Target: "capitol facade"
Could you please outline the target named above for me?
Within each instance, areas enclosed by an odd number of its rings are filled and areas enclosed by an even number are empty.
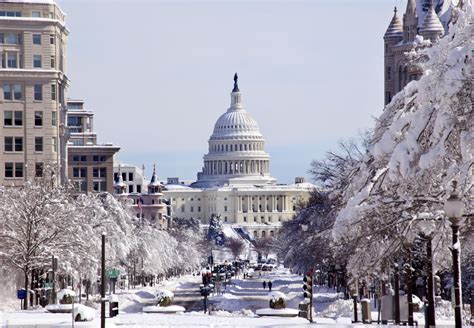
[[[316,187],[309,183],[305,183],[302,178],[296,178],[294,184],[287,185],[277,184],[277,180],[270,175],[270,155],[265,152],[265,141],[254,118],[244,108],[242,104],[242,96],[238,84],[237,73],[234,77],[234,85],[231,95],[231,104],[227,111],[218,118],[214,126],[213,132],[208,142],[209,146],[208,153],[203,156],[204,163],[201,171],[197,175],[197,181],[189,185],[166,183],[163,197],[171,200],[173,217],[200,219],[203,224],[207,224],[212,214],[219,215],[224,224],[229,225],[236,230],[247,233],[251,236],[257,238],[272,236],[276,234],[284,221],[293,219],[298,204],[307,200],[311,191]]]

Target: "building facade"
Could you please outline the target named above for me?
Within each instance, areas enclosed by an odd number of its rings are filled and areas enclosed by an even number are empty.
[[[197,181],[188,186],[180,184],[169,184],[165,185],[164,197],[171,201],[173,217],[186,218],[199,218],[203,224],[207,224],[211,215],[215,214],[220,216],[224,224],[229,224],[236,228],[243,228],[251,235],[258,238],[276,235],[283,222],[293,219],[298,205],[308,199],[310,191],[314,189],[314,185],[304,182],[302,178],[296,179],[295,184],[287,185],[276,184],[276,179],[270,175],[270,156],[265,151],[265,141],[254,118],[244,108],[242,104],[242,95],[238,86],[238,78],[235,74],[233,89],[231,93],[231,104],[225,113],[218,118],[209,141],[208,153],[203,156],[204,164],[201,171],[197,175]]]
[[[149,224],[161,229],[168,229],[171,224],[171,216],[167,214],[167,205],[163,200],[163,186],[158,178],[155,166],[150,181],[145,181],[142,171],[129,165],[124,166],[125,172],[122,171],[122,165],[119,165],[115,177],[114,192],[116,197],[121,200],[131,202],[132,207],[137,218],[141,224]],[[143,186],[146,185],[146,189],[141,192],[128,192],[134,187]],[[124,180],[128,180],[127,184]],[[129,175],[134,173],[134,176]]]
[[[0,158],[0,185],[22,185],[26,179],[43,176],[46,166],[51,166],[57,182],[65,181],[67,172],[65,121],[66,102],[65,97],[68,81],[66,74],[66,47],[69,32],[65,25],[65,15],[53,1],[44,0],[18,1],[0,1],[0,55],[1,59],[0,78],[0,114],[3,120],[0,139],[3,154]]]
[[[69,140],[67,145],[68,163],[68,175],[69,179],[76,187],[78,192],[84,193],[93,192],[114,192],[114,176],[113,172],[114,164],[114,156],[121,148],[108,143],[102,145],[97,143],[97,136],[93,129],[94,113],[84,107],[84,100],[67,100],[67,128]]]
[[[403,16],[403,21],[398,16],[397,9],[395,6],[394,15],[384,36],[384,61],[385,69],[384,78],[385,84],[384,93],[384,103],[388,105],[394,95],[404,88],[410,81],[419,79],[423,73],[422,66],[410,58],[409,52],[415,49],[428,46],[435,42],[446,34],[451,16],[451,11],[454,4],[449,0],[408,0],[406,10]]]

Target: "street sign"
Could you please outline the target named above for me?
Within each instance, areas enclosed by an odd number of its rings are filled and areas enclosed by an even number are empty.
[[[120,273],[120,271],[119,270],[115,268],[110,268],[112,269],[108,269],[106,273],[107,277],[113,279],[111,278],[115,278],[115,279],[119,277]]]
[[[17,298],[21,300],[26,299],[27,293],[25,289],[20,289],[18,290],[17,291]]]

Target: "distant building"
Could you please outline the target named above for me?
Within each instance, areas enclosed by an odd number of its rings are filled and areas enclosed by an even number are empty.
[[[143,171],[136,168],[133,171],[131,166],[123,166],[127,170],[122,173],[122,165],[119,165],[116,174],[116,178],[114,186],[114,190],[115,196],[119,199],[132,201],[132,207],[137,218],[144,224],[150,224],[162,229],[167,229],[171,224],[171,217],[167,215],[167,206],[163,200],[163,186],[159,180],[154,166],[150,181],[146,183],[146,188],[139,192],[129,192],[133,186],[145,186],[145,181],[143,175]],[[129,179],[127,184],[124,180],[124,177]],[[136,175],[139,171],[140,176]],[[137,180],[140,184],[136,184]],[[134,176],[129,175],[134,173]]]
[[[2,152],[0,159],[0,185],[22,185],[27,178],[43,176],[45,165],[52,166],[56,181],[60,182],[66,180],[66,138],[64,129],[66,105],[65,96],[69,81],[66,75],[67,41],[69,32],[65,24],[65,15],[58,5],[51,1],[25,0],[2,0],[0,4],[0,54],[1,58],[0,77],[0,114],[2,121],[0,141]]]
[[[140,194],[143,192],[146,192],[148,183],[144,175],[144,169],[132,165],[116,162],[114,165],[114,181],[118,181],[118,177],[119,173],[122,177],[122,180],[126,186],[126,193],[131,194],[135,193]]]
[[[410,81],[419,79],[423,73],[422,67],[419,63],[413,62],[408,54],[411,50],[427,46],[427,43],[422,41],[427,40],[432,44],[445,35],[448,29],[452,8],[454,5],[452,0],[408,0],[406,10],[403,16],[403,22],[398,16],[396,6],[394,11],[394,15],[384,36],[384,59],[385,71],[384,75],[385,85],[385,104],[390,103],[392,97],[406,86]]]
[[[286,185],[277,184],[275,179],[270,174],[270,156],[264,150],[265,142],[255,119],[243,108],[240,89],[235,75],[234,80],[234,87],[231,93],[231,106],[225,113],[220,116],[214,126],[213,133],[209,140],[209,152],[204,157],[204,164],[201,172],[197,174],[197,181],[188,186],[178,183],[169,183],[165,185],[164,198],[171,200],[173,217],[186,218],[199,218],[205,225],[212,214],[220,215],[223,223],[231,225],[237,230],[245,229],[251,235],[258,238],[275,235],[283,223],[294,218],[298,204],[307,200],[311,191],[316,186],[304,182],[302,178],[297,178],[296,184]],[[179,182],[178,178],[167,182]]]
[[[105,192],[114,193],[113,167],[114,163],[114,156],[121,148],[110,144],[105,144],[101,145],[97,143],[97,136],[93,129],[93,123],[94,113],[84,107],[84,100],[67,100],[67,117],[69,136],[69,140],[67,148],[68,154],[68,174],[69,178],[77,188],[78,192]]]

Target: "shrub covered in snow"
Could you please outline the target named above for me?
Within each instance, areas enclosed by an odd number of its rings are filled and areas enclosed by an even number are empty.
[[[268,294],[269,299],[270,297],[269,305],[271,309],[284,309],[286,306],[286,296],[281,292],[277,291],[273,291]]]
[[[174,294],[171,291],[167,290],[159,290],[157,294],[157,304],[162,307],[170,306],[172,303],[174,298]]]

